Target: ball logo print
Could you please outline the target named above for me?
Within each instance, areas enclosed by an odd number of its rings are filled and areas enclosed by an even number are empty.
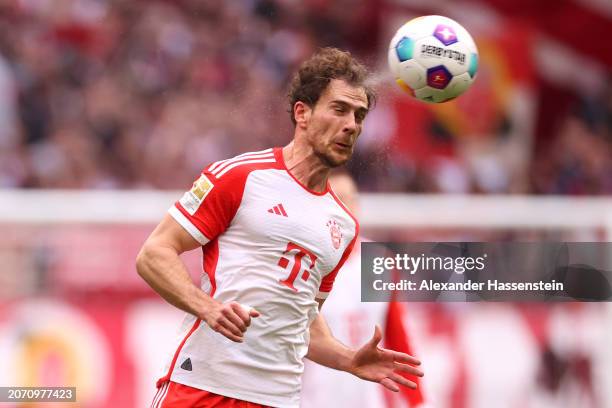
[[[434,37],[441,41],[446,47],[457,42],[457,37],[453,29],[447,25],[441,24],[437,26],[437,27],[434,33]]]
[[[388,64],[390,69],[401,89],[410,95],[420,100],[436,103],[446,102],[455,98],[465,92],[474,82],[478,67],[478,51],[474,42],[467,30],[454,20],[446,17],[433,15],[416,18],[401,26],[391,40],[388,52]]]
[[[439,89],[443,89],[447,86],[450,81],[452,76],[444,66],[438,66],[428,70],[427,81],[428,85],[434,88]]]
[[[414,43],[409,37],[404,37],[398,42],[395,50],[400,61],[404,61],[412,59]]]

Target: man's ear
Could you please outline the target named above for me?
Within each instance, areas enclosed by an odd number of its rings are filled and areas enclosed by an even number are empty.
[[[311,117],[312,111],[311,107],[305,103],[301,101],[297,101],[293,106],[293,110],[294,118],[296,122],[296,126],[305,129]]]

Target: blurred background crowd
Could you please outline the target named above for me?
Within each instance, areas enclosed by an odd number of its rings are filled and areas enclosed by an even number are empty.
[[[287,144],[292,134],[285,97],[288,80],[300,62],[320,46],[331,45],[350,50],[376,72],[382,101],[370,117],[350,169],[363,191],[571,194],[608,194],[612,192],[612,84],[608,65],[591,86],[574,87],[548,81],[551,73],[534,61],[532,44],[541,34],[537,27],[508,9],[509,31],[524,31],[519,70],[533,70],[517,89],[528,85],[528,99],[522,100],[528,112],[516,115],[506,102],[493,102],[486,96],[488,84],[498,81],[496,70],[487,72],[486,36],[504,42],[468,15],[462,21],[475,36],[483,61],[475,89],[449,107],[427,106],[399,93],[386,72],[387,41],[406,15],[418,15],[420,10],[381,0],[356,1],[292,0],[199,1],[55,0],[10,0],[0,2],[0,188],[124,189],[129,188],[184,189],[206,164],[241,152]],[[488,122],[479,128],[458,130],[446,113],[457,107],[474,120]],[[423,115],[427,118],[419,130],[413,127]],[[573,76],[582,76],[581,66],[575,66]],[[490,2],[502,7],[510,2],[498,0]],[[418,119],[413,112],[424,112]]]

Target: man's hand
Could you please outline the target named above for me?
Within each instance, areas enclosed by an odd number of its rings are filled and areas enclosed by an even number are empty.
[[[210,303],[202,314],[203,320],[215,331],[235,342],[242,342],[244,334],[251,323],[251,318],[260,316],[259,312],[252,308],[248,309],[244,307],[237,302],[229,302],[224,304],[212,299]]]
[[[347,371],[362,379],[379,383],[390,390],[396,392],[400,390],[397,384],[403,385],[413,389],[417,388],[417,384],[405,378],[398,373],[401,372],[421,377],[423,376],[423,372],[414,366],[420,365],[420,361],[413,357],[407,354],[377,347],[382,338],[381,330],[377,325],[373,336],[371,340],[356,351],[351,361]]]
[[[322,315],[320,313],[310,326],[310,343],[307,358],[319,364],[335,369],[349,372],[362,379],[379,383],[392,391],[399,392],[398,383],[414,389],[417,387],[416,383],[404,378],[400,373],[418,376],[423,376],[423,372],[414,366],[420,365],[420,361],[407,354],[377,347],[382,338],[381,328],[376,326],[373,338],[358,350],[353,350],[347,347],[334,338]]]

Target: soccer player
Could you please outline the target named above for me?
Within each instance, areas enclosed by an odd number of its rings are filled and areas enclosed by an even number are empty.
[[[349,349],[333,337],[319,311],[332,288],[335,277],[352,250],[358,235],[358,222],[335,196],[327,181],[331,169],[345,164],[349,159],[375,95],[366,82],[367,70],[348,53],[332,48],[324,48],[303,63],[292,82],[289,95],[292,120],[295,126],[293,140],[285,147],[244,154],[209,165],[147,239],[137,258],[137,270],[141,277],[168,302],[187,312],[182,337],[170,359],[166,373],[159,381],[152,407],[299,407],[300,384],[304,357],[331,368],[346,371],[362,379],[376,382],[393,391],[399,391],[399,385],[415,388],[416,384],[401,376],[400,372],[421,376],[420,362],[410,355],[380,348],[381,330],[377,326],[370,340],[358,349]],[[200,289],[194,285],[179,254],[202,247],[204,272]]]

